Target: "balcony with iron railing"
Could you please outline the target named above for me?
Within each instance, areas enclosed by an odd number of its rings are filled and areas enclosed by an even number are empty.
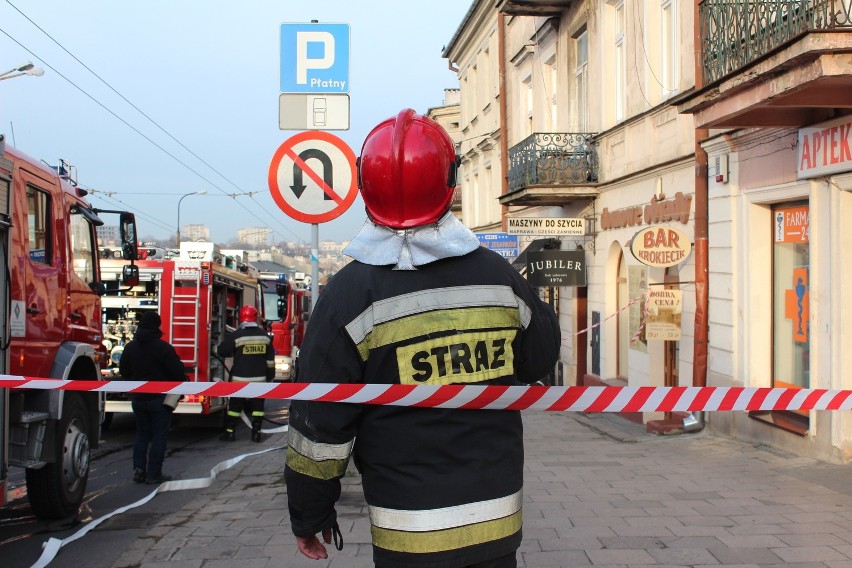
[[[702,0],[698,6],[700,65],[703,78],[701,88],[677,101],[680,111],[696,115],[696,126],[702,128],[800,126],[831,116],[837,108],[852,108],[850,64],[849,54],[852,50],[852,0]]]
[[[508,150],[508,193],[499,199],[503,205],[557,205],[573,198],[597,196],[598,158],[596,143],[592,133],[540,133],[532,134]]]
[[[852,0],[704,0],[699,6],[699,18],[701,29],[702,59],[705,83],[711,83],[739,69],[809,31],[825,30],[852,31]]]

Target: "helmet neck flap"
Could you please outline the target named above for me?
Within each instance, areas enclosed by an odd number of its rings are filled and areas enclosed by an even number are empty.
[[[480,245],[479,239],[449,211],[434,224],[423,225],[409,229],[393,229],[367,220],[362,228],[345,249],[343,253],[364,264],[380,266],[394,265],[394,270],[414,270],[418,267],[441,259],[462,256],[476,250]]]

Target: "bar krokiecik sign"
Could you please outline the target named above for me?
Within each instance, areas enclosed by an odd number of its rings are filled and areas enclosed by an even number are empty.
[[[544,250],[527,253],[527,279],[531,286],[586,286],[585,250],[567,251]]]

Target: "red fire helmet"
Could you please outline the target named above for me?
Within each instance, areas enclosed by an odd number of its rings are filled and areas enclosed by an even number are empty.
[[[411,109],[404,109],[396,116],[380,123],[367,135],[358,160],[358,183],[369,217],[377,224],[396,229],[404,229],[437,222],[450,208],[456,182],[458,161],[453,143],[446,131],[434,120],[416,113]]]
[[[246,322],[255,322],[257,317],[257,310],[254,306],[250,305],[245,305],[240,309],[239,316],[239,320],[241,323]]]

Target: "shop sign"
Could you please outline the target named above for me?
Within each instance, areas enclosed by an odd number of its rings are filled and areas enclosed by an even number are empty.
[[[527,257],[527,279],[530,285],[535,286],[586,286],[586,271],[585,252],[581,250],[573,251],[562,251],[544,250],[546,251],[528,252]]]
[[[774,228],[774,243],[809,243],[809,205],[798,206],[786,207],[777,209],[775,213]]]
[[[686,195],[678,191],[672,199],[664,200],[658,199],[656,195],[651,198],[650,203],[643,206],[639,205],[613,211],[604,208],[601,215],[601,229],[604,230],[674,221],[679,221],[684,224],[688,223],[691,209],[692,195]]]
[[[480,242],[480,246],[487,248],[496,252],[505,258],[509,259],[513,259],[517,257],[519,253],[519,247],[518,236],[510,235],[506,233],[478,233],[477,236]]]
[[[547,218],[525,217],[511,217],[507,219],[507,233],[510,235],[532,235],[555,236],[581,236],[585,235],[585,219],[581,218]]]
[[[665,267],[677,265],[685,261],[691,250],[691,243],[685,233],[675,228],[667,226],[651,226],[636,233],[631,242],[630,248],[635,258],[645,265],[656,267]]]
[[[846,116],[811,127],[798,129],[797,162],[797,179],[803,179],[812,178],[842,172],[852,171],[852,118]]]
[[[681,290],[659,289],[650,289],[646,307],[646,313],[645,336],[647,340],[663,340],[676,341],[681,339],[682,294]]]

